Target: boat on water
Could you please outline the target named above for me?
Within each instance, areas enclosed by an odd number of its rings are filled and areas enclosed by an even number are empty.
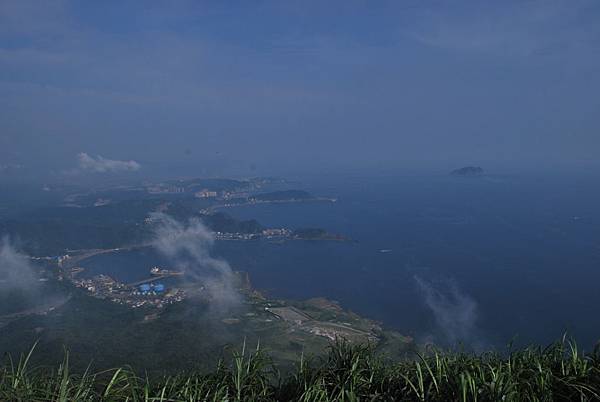
[[[153,276],[177,275],[182,275],[183,273],[179,271],[169,270],[171,269],[164,269],[160,267],[156,266],[150,270],[150,274]]]

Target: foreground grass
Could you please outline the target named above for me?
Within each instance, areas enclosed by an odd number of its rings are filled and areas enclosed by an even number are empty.
[[[564,340],[545,348],[530,348],[514,351],[505,356],[494,353],[476,355],[468,353],[431,351],[411,361],[387,363],[374,354],[371,347],[340,342],[333,343],[326,357],[310,361],[301,360],[295,371],[283,378],[272,365],[267,355],[258,348],[249,351],[244,347],[234,357],[230,365],[221,364],[210,374],[187,373],[151,381],[137,375],[126,367],[94,374],[87,372],[77,375],[69,372],[69,356],[66,352],[63,363],[53,369],[29,367],[31,352],[14,362],[9,356],[0,369],[0,401],[307,401],[569,401],[600,401],[600,354],[598,350],[588,355],[581,355],[575,344]]]

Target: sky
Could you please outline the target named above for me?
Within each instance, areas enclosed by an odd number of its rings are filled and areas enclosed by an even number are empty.
[[[170,1],[132,1],[0,0],[0,175],[66,178],[105,175],[224,175],[279,174],[342,169],[448,169],[472,164],[498,170],[513,168],[600,168],[600,2],[594,0],[498,1]]]

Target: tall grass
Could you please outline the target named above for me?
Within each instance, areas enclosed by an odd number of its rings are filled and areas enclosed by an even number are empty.
[[[293,372],[283,377],[277,371],[266,354],[258,346],[249,351],[244,344],[228,365],[220,363],[211,374],[187,373],[154,380],[137,376],[131,369],[125,367],[93,374],[88,370],[82,374],[71,373],[69,369],[69,354],[65,352],[64,361],[55,368],[31,368],[30,363],[35,347],[16,362],[9,357],[0,368],[0,401],[235,401],[300,401],[304,402],[331,401],[349,402],[360,401],[600,401],[600,353],[598,349],[590,354],[582,355],[574,342],[564,339],[545,348],[533,347],[512,351],[505,356],[496,353],[474,354],[462,352],[443,352],[435,349],[429,350],[412,360],[393,363],[384,362],[369,345],[353,345],[343,341],[333,342],[324,358],[307,360],[303,356]]]

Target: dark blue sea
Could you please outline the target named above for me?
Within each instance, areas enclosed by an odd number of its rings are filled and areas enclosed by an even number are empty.
[[[225,211],[239,218],[254,219],[269,227],[320,227],[347,236],[352,241],[216,242],[212,254],[227,260],[234,269],[248,271],[253,285],[273,297],[300,299],[322,296],[338,301],[346,308],[382,322],[387,326],[422,341],[431,341],[446,345],[461,343],[477,348],[495,347],[501,349],[513,340],[516,344],[547,343],[558,339],[567,331],[588,351],[600,338],[600,250],[600,189],[596,178],[573,175],[569,177],[490,176],[474,178],[441,176],[419,177],[364,177],[354,176],[304,179],[300,186],[319,196],[338,197],[336,203],[318,202],[260,205],[232,208]],[[151,253],[136,261],[145,273],[153,258]],[[126,258],[114,265],[135,264],[136,258]]]

